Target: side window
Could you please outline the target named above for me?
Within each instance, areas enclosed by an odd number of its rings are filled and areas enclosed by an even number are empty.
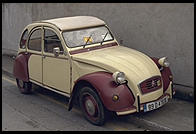
[[[28,49],[37,51],[41,51],[41,29],[38,29],[34,31],[33,32],[30,36],[28,44]]]
[[[25,44],[28,36],[28,30],[25,30],[22,35],[20,42],[20,48],[25,49],[26,48]]]
[[[51,30],[47,29],[45,29],[44,36],[44,51],[49,53],[53,53],[53,48],[58,47],[60,48],[60,51],[63,51],[63,48],[61,42],[56,33]]]

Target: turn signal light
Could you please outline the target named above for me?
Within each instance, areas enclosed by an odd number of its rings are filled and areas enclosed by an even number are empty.
[[[115,101],[119,100],[119,96],[117,95],[113,95],[112,100]]]

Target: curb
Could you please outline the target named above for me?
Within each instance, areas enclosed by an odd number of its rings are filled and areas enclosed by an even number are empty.
[[[139,126],[143,128],[145,128],[150,131],[174,131],[174,130],[165,126],[163,126],[154,122],[149,121],[139,117],[133,116],[127,120],[129,123],[132,123]]]
[[[194,102],[194,91],[189,91],[177,90],[175,96],[174,94],[174,98],[175,98],[187,101],[195,103]]]
[[[2,68],[2,74],[4,74],[12,78],[14,78],[13,74],[6,70]]]

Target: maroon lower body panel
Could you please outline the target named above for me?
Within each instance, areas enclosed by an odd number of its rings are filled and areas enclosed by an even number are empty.
[[[30,56],[30,54],[20,53],[16,58],[14,63],[13,74],[16,78],[24,81],[27,82],[29,81],[28,66],[28,60]]]
[[[114,81],[111,73],[103,72],[95,72],[97,73],[88,74],[80,78],[77,82],[81,80],[86,81],[87,81],[95,88],[99,95],[104,105],[108,110],[113,111],[121,111],[124,109],[131,107],[133,107],[133,104],[135,100],[133,95],[132,93],[126,84],[121,85],[117,85]],[[113,100],[113,96],[116,95],[118,96],[118,100]]]

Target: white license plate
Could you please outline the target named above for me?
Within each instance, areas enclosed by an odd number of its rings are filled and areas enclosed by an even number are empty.
[[[147,112],[158,108],[162,106],[168,102],[168,100],[169,96],[166,96],[161,99],[157,101],[144,104],[144,112]]]

